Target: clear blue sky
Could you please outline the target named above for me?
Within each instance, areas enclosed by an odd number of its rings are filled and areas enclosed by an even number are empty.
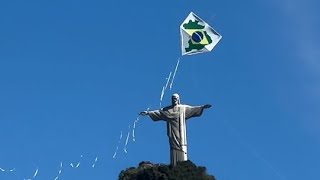
[[[320,36],[320,4],[317,0],[225,1],[136,1],[32,0],[0,1],[0,133],[1,141],[0,156],[1,180],[19,180],[32,177],[37,167],[39,171],[35,179],[55,179],[60,169],[60,161],[64,164],[60,178],[66,180],[110,180],[117,179],[119,172],[144,160],[160,163],[169,163],[169,146],[164,122],[153,122],[148,118],[141,118],[136,128],[136,141],[129,140],[128,154],[124,153],[123,146],[128,128],[137,117],[139,111],[158,108],[161,89],[180,55],[180,43],[179,26],[191,10],[217,30],[224,37],[212,52],[182,58],[172,91],[166,91],[163,104],[169,104],[171,93],[180,92],[182,102],[191,105],[212,104],[214,108],[207,110],[202,117],[188,121],[189,158],[198,165],[207,166],[209,174],[214,174],[218,180],[298,180],[302,179],[319,180],[320,158]],[[120,131],[124,133],[116,158],[112,158],[118,143]],[[81,161],[79,168],[71,168],[70,163],[76,164]],[[95,169],[91,167],[98,155]]]

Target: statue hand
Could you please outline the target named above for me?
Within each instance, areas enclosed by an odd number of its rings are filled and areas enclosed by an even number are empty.
[[[204,109],[211,108],[212,105],[208,104],[207,104],[203,106]]]
[[[144,116],[149,114],[148,111],[143,111],[138,114]]]

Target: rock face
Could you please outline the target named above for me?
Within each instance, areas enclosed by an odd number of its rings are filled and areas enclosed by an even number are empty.
[[[161,164],[155,164],[148,161],[144,161],[140,162],[138,167],[131,167],[124,170],[119,174],[119,180],[216,180],[215,177],[206,173],[206,167],[197,166],[189,160],[188,161],[178,162],[176,166]]]

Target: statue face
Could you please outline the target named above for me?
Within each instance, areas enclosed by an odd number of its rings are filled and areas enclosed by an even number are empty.
[[[172,105],[178,105],[180,102],[179,96],[177,95],[173,95],[172,98]]]

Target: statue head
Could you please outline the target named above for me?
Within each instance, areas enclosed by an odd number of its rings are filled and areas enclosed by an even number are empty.
[[[172,105],[176,105],[180,104],[180,98],[178,94],[176,93],[172,95]]]

